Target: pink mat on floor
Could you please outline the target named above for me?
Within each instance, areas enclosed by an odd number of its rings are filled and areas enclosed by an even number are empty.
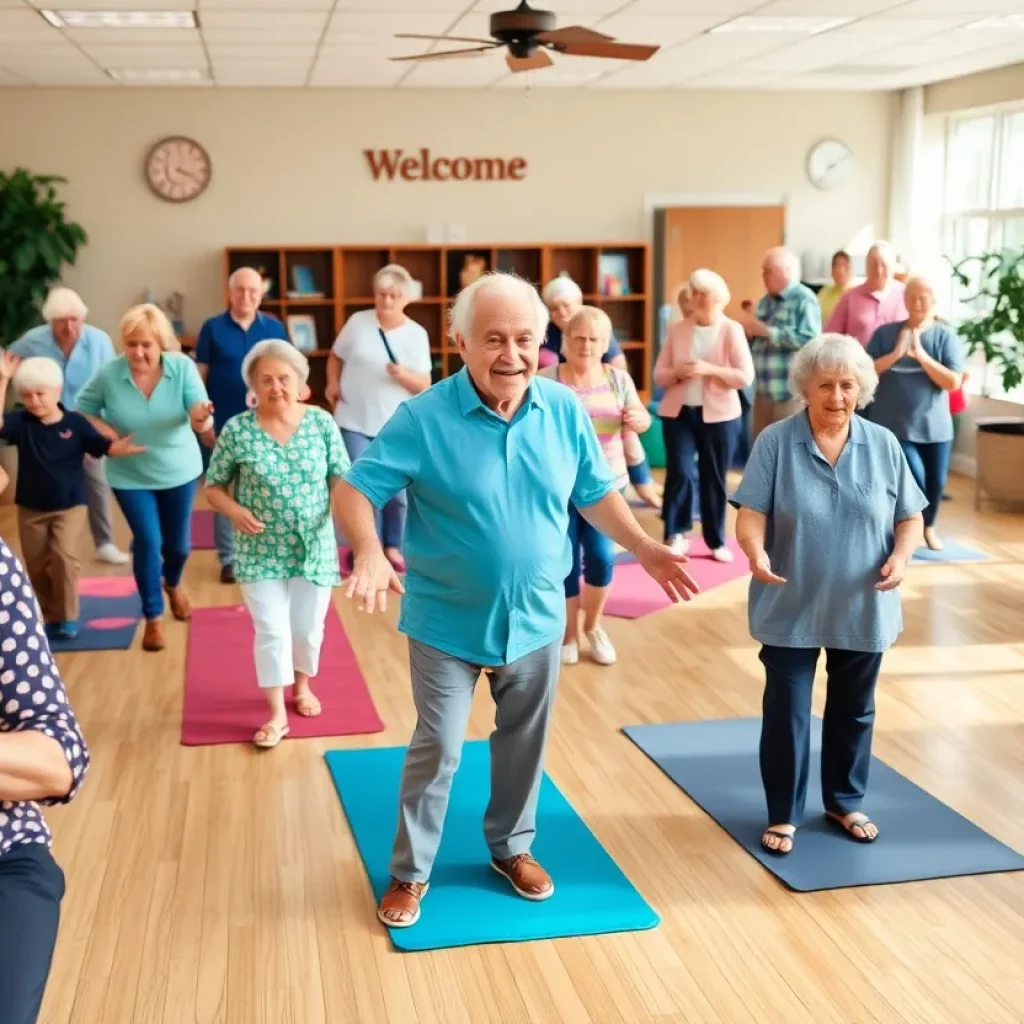
[[[636,619],[671,606],[672,602],[659,585],[649,577],[642,567],[633,561],[620,561],[615,568],[611,592],[604,613],[613,617]],[[733,538],[727,542],[735,557],[733,563],[723,563],[713,560],[707,547],[701,538],[692,538],[686,569],[703,592],[749,574],[748,561]],[[699,594],[694,599],[701,599]]]
[[[191,529],[191,544],[192,550],[213,550],[215,546],[213,529],[214,513],[207,509],[197,509],[192,512]]]
[[[248,742],[269,716],[266,701],[257,684],[252,652],[254,636],[251,620],[244,606],[196,608],[190,624],[186,670],[181,744],[190,746]],[[384,729],[351,646],[333,605],[328,611],[319,671],[311,686],[323,705],[322,715],[312,718],[302,717],[289,707],[289,739],[376,733]]]

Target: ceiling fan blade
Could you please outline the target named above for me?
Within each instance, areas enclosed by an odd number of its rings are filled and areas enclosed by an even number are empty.
[[[517,58],[510,54],[506,56],[506,62],[510,70],[515,73],[541,69],[553,65],[554,61],[544,50],[538,50],[528,58]]]
[[[615,38],[581,26],[567,26],[543,33],[537,37],[538,41],[545,43],[583,43],[590,42],[611,41]]]
[[[445,51],[437,51],[414,55],[394,57],[388,59],[393,62],[412,61],[425,61],[477,57],[488,51],[499,48],[497,45],[490,45],[473,48]]]
[[[394,38],[405,39],[434,40],[452,42],[462,42],[493,45],[497,45],[493,39],[489,39],[465,37],[439,36],[435,35],[413,34],[399,33],[394,35]]]
[[[554,44],[553,48],[557,52],[569,55],[602,58],[610,58],[639,61],[647,60],[659,50],[660,46],[627,44],[615,42],[590,42],[583,43]]]

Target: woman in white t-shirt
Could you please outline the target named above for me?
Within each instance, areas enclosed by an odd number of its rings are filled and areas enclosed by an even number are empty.
[[[351,460],[355,462],[362,456],[388,420],[408,398],[425,390],[431,385],[431,362],[429,336],[422,326],[405,315],[411,277],[403,267],[393,264],[384,267],[373,277],[374,309],[356,312],[348,319],[333,346],[327,361],[327,384],[325,396],[334,409],[334,417],[340,429]],[[377,529],[387,557],[397,571],[405,571],[401,550],[408,501],[403,490],[377,513]]]

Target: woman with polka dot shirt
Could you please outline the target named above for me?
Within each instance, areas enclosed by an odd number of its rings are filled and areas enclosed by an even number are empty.
[[[50,968],[58,928],[60,904],[64,891],[64,874],[50,854],[51,835],[39,806],[68,802],[75,794],[88,767],[88,751],[68,701],[50,650],[34,593],[22,565],[6,545],[0,540],[0,1001],[0,1018],[6,1024],[35,1024]]]

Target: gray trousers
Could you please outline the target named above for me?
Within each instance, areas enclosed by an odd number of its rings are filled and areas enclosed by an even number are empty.
[[[418,718],[405,760],[401,783],[398,827],[391,862],[391,875],[403,881],[428,882],[440,840],[454,774],[459,764],[474,691],[481,670],[486,674],[496,707],[495,728],[490,737],[491,797],[483,821],[484,836],[493,857],[502,860],[530,850],[535,832],[535,821],[549,720],[559,672],[561,639],[506,666],[480,668],[415,641],[409,641],[412,690]]]
[[[213,528],[214,544],[220,566],[234,565],[234,530],[231,520],[226,516],[215,512]]]
[[[89,528],[96,548],[113,543],[113,525],[111,513],[111,492],[106,479],[103,459],[86,455],[83,461],[86,480],[88,520]]]

